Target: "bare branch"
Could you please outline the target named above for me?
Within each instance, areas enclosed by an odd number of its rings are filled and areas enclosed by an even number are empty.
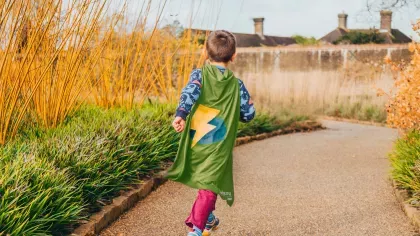
[[[366,0],[366,9],[368,12],[384,10],[393,10],[397,11],[402,9],[405,8],[415,8],[420,9],[420,0]]]

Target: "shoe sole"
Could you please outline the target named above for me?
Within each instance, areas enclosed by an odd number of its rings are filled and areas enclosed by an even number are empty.
[[[203,231],[202,236],[209,236],[210,235],[212,231],[216,231],[220,224],[220,222],[218,225],[213,227],[212,229],[208,230],[204,230],[204,233]]]

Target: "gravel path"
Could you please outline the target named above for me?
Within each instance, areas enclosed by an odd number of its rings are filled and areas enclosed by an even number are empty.
[[[235,204],[230,209],[225,202],[219,200],[215,213],[221,220],[221,227],[211,235],[297,235],[329,235],[334,236],[343,235],[356,236],[375,235],[410,236],[417,235],[397,203],[388,179],[389,171],[387,153],[392,147],[393,140],[397,137],[396,131],[384,128],[330,121],[325,121],[328,130],[306,133],[280,136],[238,147],[234,150]],[[186,235],[186,228],[183,223],[188,214],[196,195],[196,191],[177,183],[167,182],[111,226],[102,232],[101,236],[124,235],[130,236],[155,235]]]

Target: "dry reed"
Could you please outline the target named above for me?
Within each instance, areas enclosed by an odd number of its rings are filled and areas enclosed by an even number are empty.
[[[386,118],[385,106],[387,99],[383,97],[378,97],[376,93],[376,88],[380,88],[387,89],[391,88],[393,81],[392,75],[388,73],[378,73],[371,77],[371,75],[361,78],[355,75],[350,75],[343,71],[320,71],[301,72],[281,71],[261,75],[249,74],[245,74],[243,78],[248,85],[250,90],[256,101],[256,103],[261,109],[271,111],[287,111],[305,115],[328,115],[341,117],[384,122]],[[258,77],[258,81],[254,80]]]
[[[134,104],[142,105],[146,99],[157,99],[167,101],[171,101],[180,93],[180,89],[187,83],[189,73],[193,67],[202,64],[203,59],[200,55],[196,53],[200,46],[197,44],[197,35],[193,35],[190,30],[184,30],[181,36],[175,35],[170,27],[158,28],[166,1],[163,1],[158,11],[157,17],[153,20],[154,24],[152,29],[147,30],[146,24],[150,15],[151,0],[144,3],[136,21],[134,31],[127,32],[124,28],[124,24],[119,25],[116,29],[111,41],[107,45],[106,49],[103,51],[99,66],[95,68],[95,78],[100,78],[97,82],[91,86],[93,97],[96,103],[101,106],[106,107],[120,106],[128,108],[132,108]]]
[[[203,63],[203,58],[195,52],[201,47],[197,42],[197,35],[193,35],[190,30],[185,30],[181,36],[175,35],[160,25],[163,13],[167,0],[160,0],[155,19],[151,15],[152,0],[145,0],[135,22],[135,26],[131,29],[126,26],[129,20],[124,10],[113,14],[109,11],[110,1],[62,0],[22,0],[12,1],[0,0],[0,144],[4,144],[8,138],[15,136],[23,121],[32,117],[45,127],[55,127],[67,117],[69,113],[83,103],[92,99],[99,105],[109,108],[115,106],[131,108],[136,104],[141,105],[147,99],[156,99],[170,101],[179,94],[180,90],[186,83],[192,67]],[[153,27],[147,27],[149,22],[153,22]]]

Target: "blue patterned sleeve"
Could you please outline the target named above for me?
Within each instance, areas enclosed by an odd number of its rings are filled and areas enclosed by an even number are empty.
[[[245,85],[242,81],[238,79],[240,87],[241,106],[240,107],[240,121],[243,122],[248,122],[252,120],[255,116],[256,111],[250,95],[248,91],[245,86]]]
[[[194,69],[190,75],[190,79],[188,83],[181,93],[180,100],[179,104],[177,108],[176,115],[186,120],[186,118],[191,111],[192,108],[195,103],[198,99],[201,93],[202,81],[202,74],[201,69]]]

